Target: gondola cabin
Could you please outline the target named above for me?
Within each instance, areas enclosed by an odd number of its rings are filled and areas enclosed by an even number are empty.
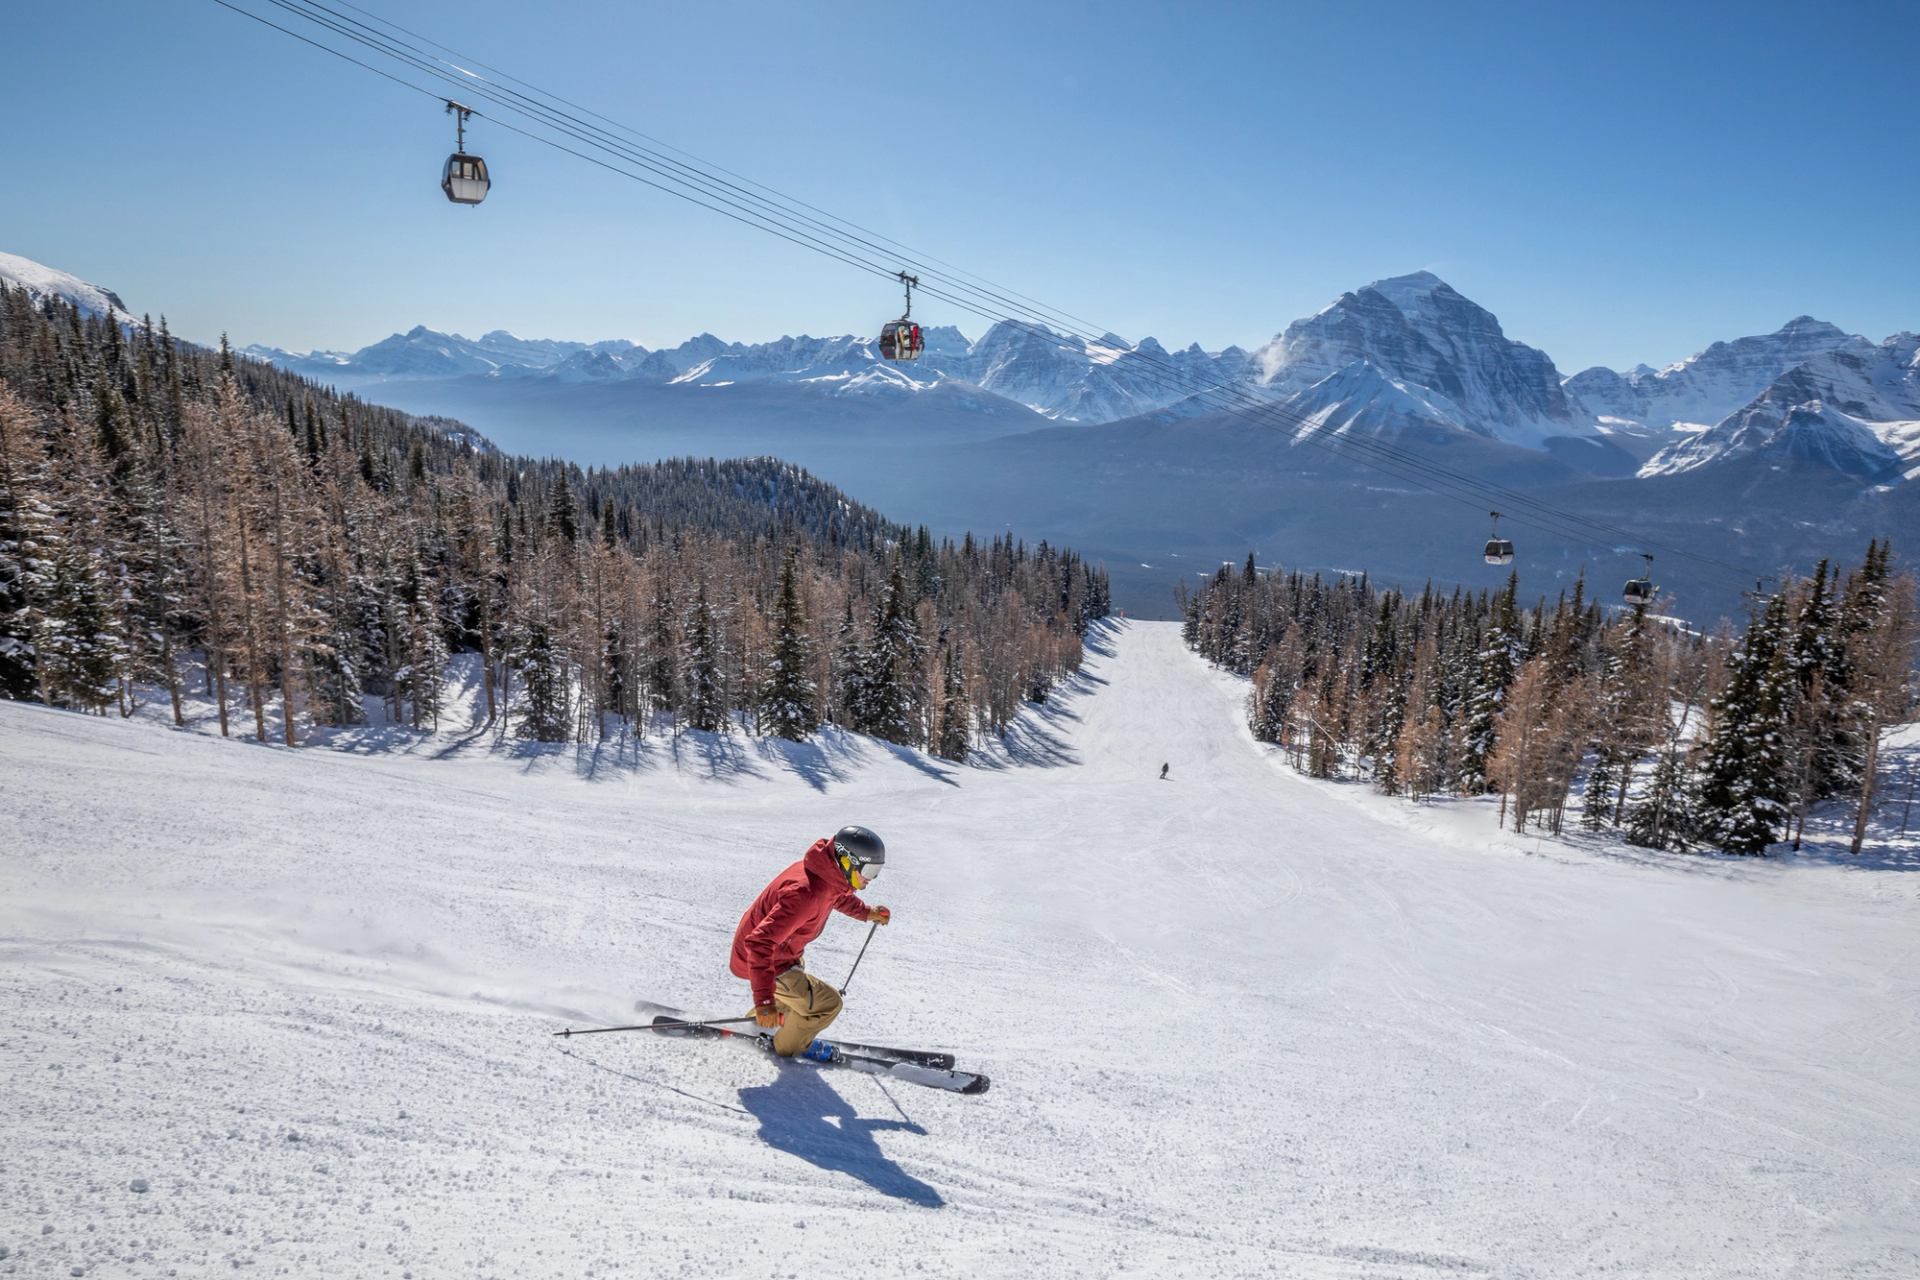
[[[448,199],[456,204],[477,205],[485,199],[490,188],[490,180],[486,164],[482,157],[462,152],[456,152],[448,157],[443,172],[442,188]]]
[[[1623,598],[1628,605],[1638,606],[1650,603],[1658,590],[1649,579],[1641,578],[1628,580],[1623,589]]]
[[[1514,546],[1511,540],[1496,538],[1488,541],[1485,546],[1484,557],[1486,563],[1492,565],[1508,565],[1514,562],[1515,555]]]
[[[490,178],[484,158],[465,152],[464,137],[465,124],[475,112],[462,104],[447,99],[446,112],[456,115],[456,150],[448,158],[443,169],[442,190],[451,202],[471,206],[477,205],[484,200],[490,188]]]
[[[924,350],[924,332],[919,324],[906,319],[888,322],[883,327],[878,344],[881,355],[888,360],[914,360],[919,358]]]

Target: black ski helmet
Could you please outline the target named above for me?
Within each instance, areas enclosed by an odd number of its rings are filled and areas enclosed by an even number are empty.
[[[851,825],[842,828],[833,839],[834,852],[844,872],[858,871],[863,880],[871,881],[886,859],[885,846],[879,836],[867,828]]]

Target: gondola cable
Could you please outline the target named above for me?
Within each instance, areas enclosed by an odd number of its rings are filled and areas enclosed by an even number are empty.
[[[620,144],[570,114],[511,90],[495,95],[492,81],[377,32],[313,0],[267,0],[278,7],[425,74],[481,91],[479,96],[593,148],[640,167],[674,185],[666,185],[493,116],[496,125],[872,274],[898,278],[907,274],[858,256],[861,249],[886,250],[686,165]],[[1296,428],[1291,437],[1435,493],[1484,510],[1484,494],[1496,494],[1527,511],[1508,518],[1576,542],[1614,541],[1652,546],[1738,574],[1744,583],[1750,571],[1703,554],[1654,542],[1643,534],[1560,509],[1531,496],[1460,473],[1381,441],[1322,432],[1313,420],[1234,384],[1208,380],[1132,348],[1120,354],[1142,366],[1157,385],[1257,423],[1267,420]],[[1048,326],[997,313],[937,287],[921,285],[922,291],[993,323],[1004,323],[1069,351],[1106,343],[1104,333],[1091,337],[1053,318],[1081,347]],[[215,3],[429,97],[442,96],[225,0]],[[948,285],[1018,312],[1006,294],[951,280]],[[745,206],[715,187],[729,188],[760,207]],[[1035,314],[1056,317],[1067,315],[1034,303]],[[763,184],[751,183],[787,202],[799,203]],[[450,67],[454,74],[435,68],[431,61]]]
[[[1530,517],[1521,521],[1577,542],[1616,541],[1663,546],[1645,537],[1643,531],[1630,531],[1559,509],[1523,493],[1460,473],[1375,439],[1349,437],[1322,439],[1310,420],[1231,384],[1201,380],[1163,361],[1130,349],[1125,354],[1156,369],[1158,385],[1196,398],[1228,396],[1228,404],[1214,406],[1253,419],[1270,418],[1308,431],[1292,433],[1294,439],[1355,460],[1439,494],[1438,478],[1445,477],[1474,491],[1495,494],[1511,506],[1527,507]],[[747,215],[743,220],[791,240],[794,235],[841,261],[881,275],[887,267],[873,262],[852,262],[846,253],[879,247],[808,218],[818,232],[850,242],[852,248],[825,245],[814,232],[785,220],[794,211],[675,161],[663,161],[678,173],[661,168],[662,156],[609,142],[606,134],[551,106],[510,90],[501,98],[482,89],[482,94],[507,110],[516,110],[585,144],[641,166],[666,180],[688,186]],[[267,0],[273,4],[430,75],[475,89],[492,83],[465,68],[422,52],[341,14],[317,0]],[[1003,321],[1067,350],[1074,346],[1041,324],[1035,326],[927,287],[925,291],[995,323]],[[526,131],[515,131],[660,189],[659,185]],[[1689,550],[1662,546],[1679,554],[1744,576],[1747,570]],[[1014,311],[1021,310],[1002,295],[957,282],[953,285]],[[762,206],[751,210],[714,187],[724,186]],[[1414,469],[1414,476],[1388,466],[1391,461]],[[1088,344],[1105,341],[1086,334],[1072,334]],[[705,200],[675,192],[707,208],[715,208]],[[776,221],[790,236],[764,224]],[[429,65],[430,61],[444,65],[448,72]]]

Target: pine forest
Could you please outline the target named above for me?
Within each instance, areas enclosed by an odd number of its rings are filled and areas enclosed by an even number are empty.
[[[1079,668],[1084,630],[1108,611],[1106,575],[1068,550],[1006,538],[935,542],[926,531],[895,524],[776,459],[668,462],[607,470],[505,456],[458,425],[368,405],[231,353],[191,347],[150,322],[131,328],[0,285],[0,697],[128,716],[141,696],[166,700],[177,723],[189,688],[211,699],[221,732],[298,745],[310,730],[369,720],[436,728],[454,656],[476,655],[487,726],[517,738],[558,744],[676,727],[805,738],[826,722],[956,759]]]
[[[1570,594],[1523,609],[1516,575],[1499,591],[1406,594],[1376,589],[1364,578],[1262,571],[1251,556],[1241,568],[1224,567],[1183,602],[1184,639],[1212,663],[1251,678],[1247,720],[1256,739],[1279,745],[1292,766],[1313,777],[1367,780],[1385,794],[1409,797],[1498,794],[1500,821],[1561,834],[1570,817],[1589,832],[1622,829],[1628,842],[1648,847],[1759,854],[1783,840],[1799,845],[1810,806],[1841,797],[1854,805],[1853,852],[1859,852],[1872,800],[1880,729],[1904,719],[1911,702],[1914,582],[1894,569],[1889,545],[1875,541],[1859,565],[1841,576],[1826,563],[1755,601],[1744,628],[1701,637],[1641,605],[1604,610],[1578,581]]]

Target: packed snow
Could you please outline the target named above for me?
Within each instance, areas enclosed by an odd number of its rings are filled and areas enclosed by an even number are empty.
[[[0,703],[0,1275],[641,1276],[1912,1276],[1920,1266],[1920,858],[1892,843],[1863,863],[1647,855],[1497,834],[1484,805],[1415,806],[1296,776],[1242,727],[1243,685],[1200,664],[1169,624],[1117,623],[1096,634],[1084,676],[967,767],[836,733],[799,747],[687,734],[573,749],[497,743],[460,723],[428,736],[364,729],[300,751]],[[644,1033],[555,1039],[556,1029],[634,1021],[637,999],[736,1016],[749,1001],[726,961],[739,910],[813,838],[853,821],[879,830],[892,857],[868,897],[893,908],[849,990],[844,1035],[948,1051],[995,1079],[990,1094],[965,1097]],[[842,980],[866,930],[837,916],[808,958],[814,972]]]

